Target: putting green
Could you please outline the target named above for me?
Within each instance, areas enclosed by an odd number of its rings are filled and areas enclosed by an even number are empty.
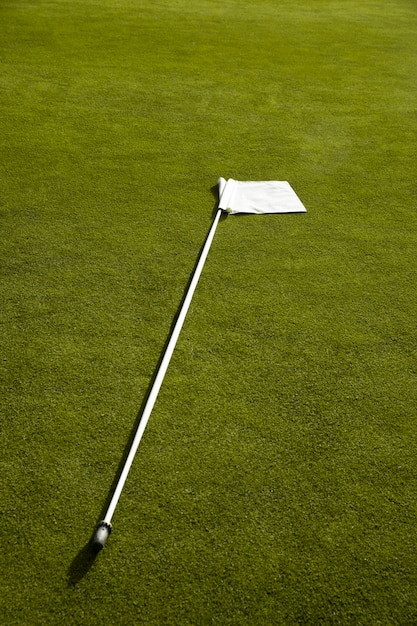
[[[90,624],[413,624],[417,615],[416,518],[416,262],[417,224],[415,199],[417,14],[414,2],[371,0],[257,0],[247,4],[236,0],[7,0],[0,5],[1,227],[1,371],[2,579],[1,612],[5,625]],[[240,180],[289,180],[307,209],[307,215],[231,216],[221,221],[160,394],[113,519],[114,530],[104,551],[93,561],[86,545],[102,512],[213,215],[218,176]]]

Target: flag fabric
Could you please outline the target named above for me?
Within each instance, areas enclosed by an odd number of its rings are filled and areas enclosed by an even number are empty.
[[[219,208],[226,212],[231,214],[242,213],[252,213],[256,214],[273,213],[281,213],[306,212],[306,209],[291,186],[287,181],[268,181],[252,182],[254,181],[243,182],[230,179],[219,178]]]

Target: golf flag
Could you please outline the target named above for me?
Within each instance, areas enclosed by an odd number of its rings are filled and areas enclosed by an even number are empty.
[[[242,182],[230,179],[219,178],[219,208],[224,211],[231,214],[242,213],[252,213],[256,214],[271,213],[281,213],[306,212],[306,209],[291,186],[287,181],[280,181]]]
[[[204,266],[215,232],[223,211],[230,213],[279,213],[306,212],[305,208],[288,182],[282,181],[248,182],[241,182],[231,179],[227,180],[219,178],[219,204],[209,232],[201,252],[186,294],[184,298],[173,328],[152,384],[127,456],[120,473],[104,517],[96,526],[95,531],[90,543],[92,550],[96,553],[103,548],[112,530],[111,521],[136,453],[159,392],[195,290]]]

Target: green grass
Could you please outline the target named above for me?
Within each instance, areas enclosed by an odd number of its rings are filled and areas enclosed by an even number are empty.
[[[233,0],[4,0],[0,5],[1,227],[1,476],[1,615],[5,625],[90,624],[414,624],[417,620],[416,512],[417,475],[416,202],[417,8],[408,0],[253,0],[249,3]],[[219,176],[248,180],[289,180],[308,209],[307,215],[229,217],[221,222],[159,397],[113,520],[115,529],[105,550],[93,562],[86,545],[104,506],[216,206],[212,190]]]

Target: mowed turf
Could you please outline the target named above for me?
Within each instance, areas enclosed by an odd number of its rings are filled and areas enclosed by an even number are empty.
[[[1,235],[1,500],[1,622],[8,625],[89,624],[414,624],[417,620],[416,514],[417,510],[416,196],[417,8],[411,0],[159,0],[4,0],[0,5]],[[214,187],[219,176],[248,180],[289,180],[308,209],[306,215],[232,216],[222,220],[159,397],[113,520],[114,530],[105,549],[94,561],[86,546],[105,505],[216,206]]]

